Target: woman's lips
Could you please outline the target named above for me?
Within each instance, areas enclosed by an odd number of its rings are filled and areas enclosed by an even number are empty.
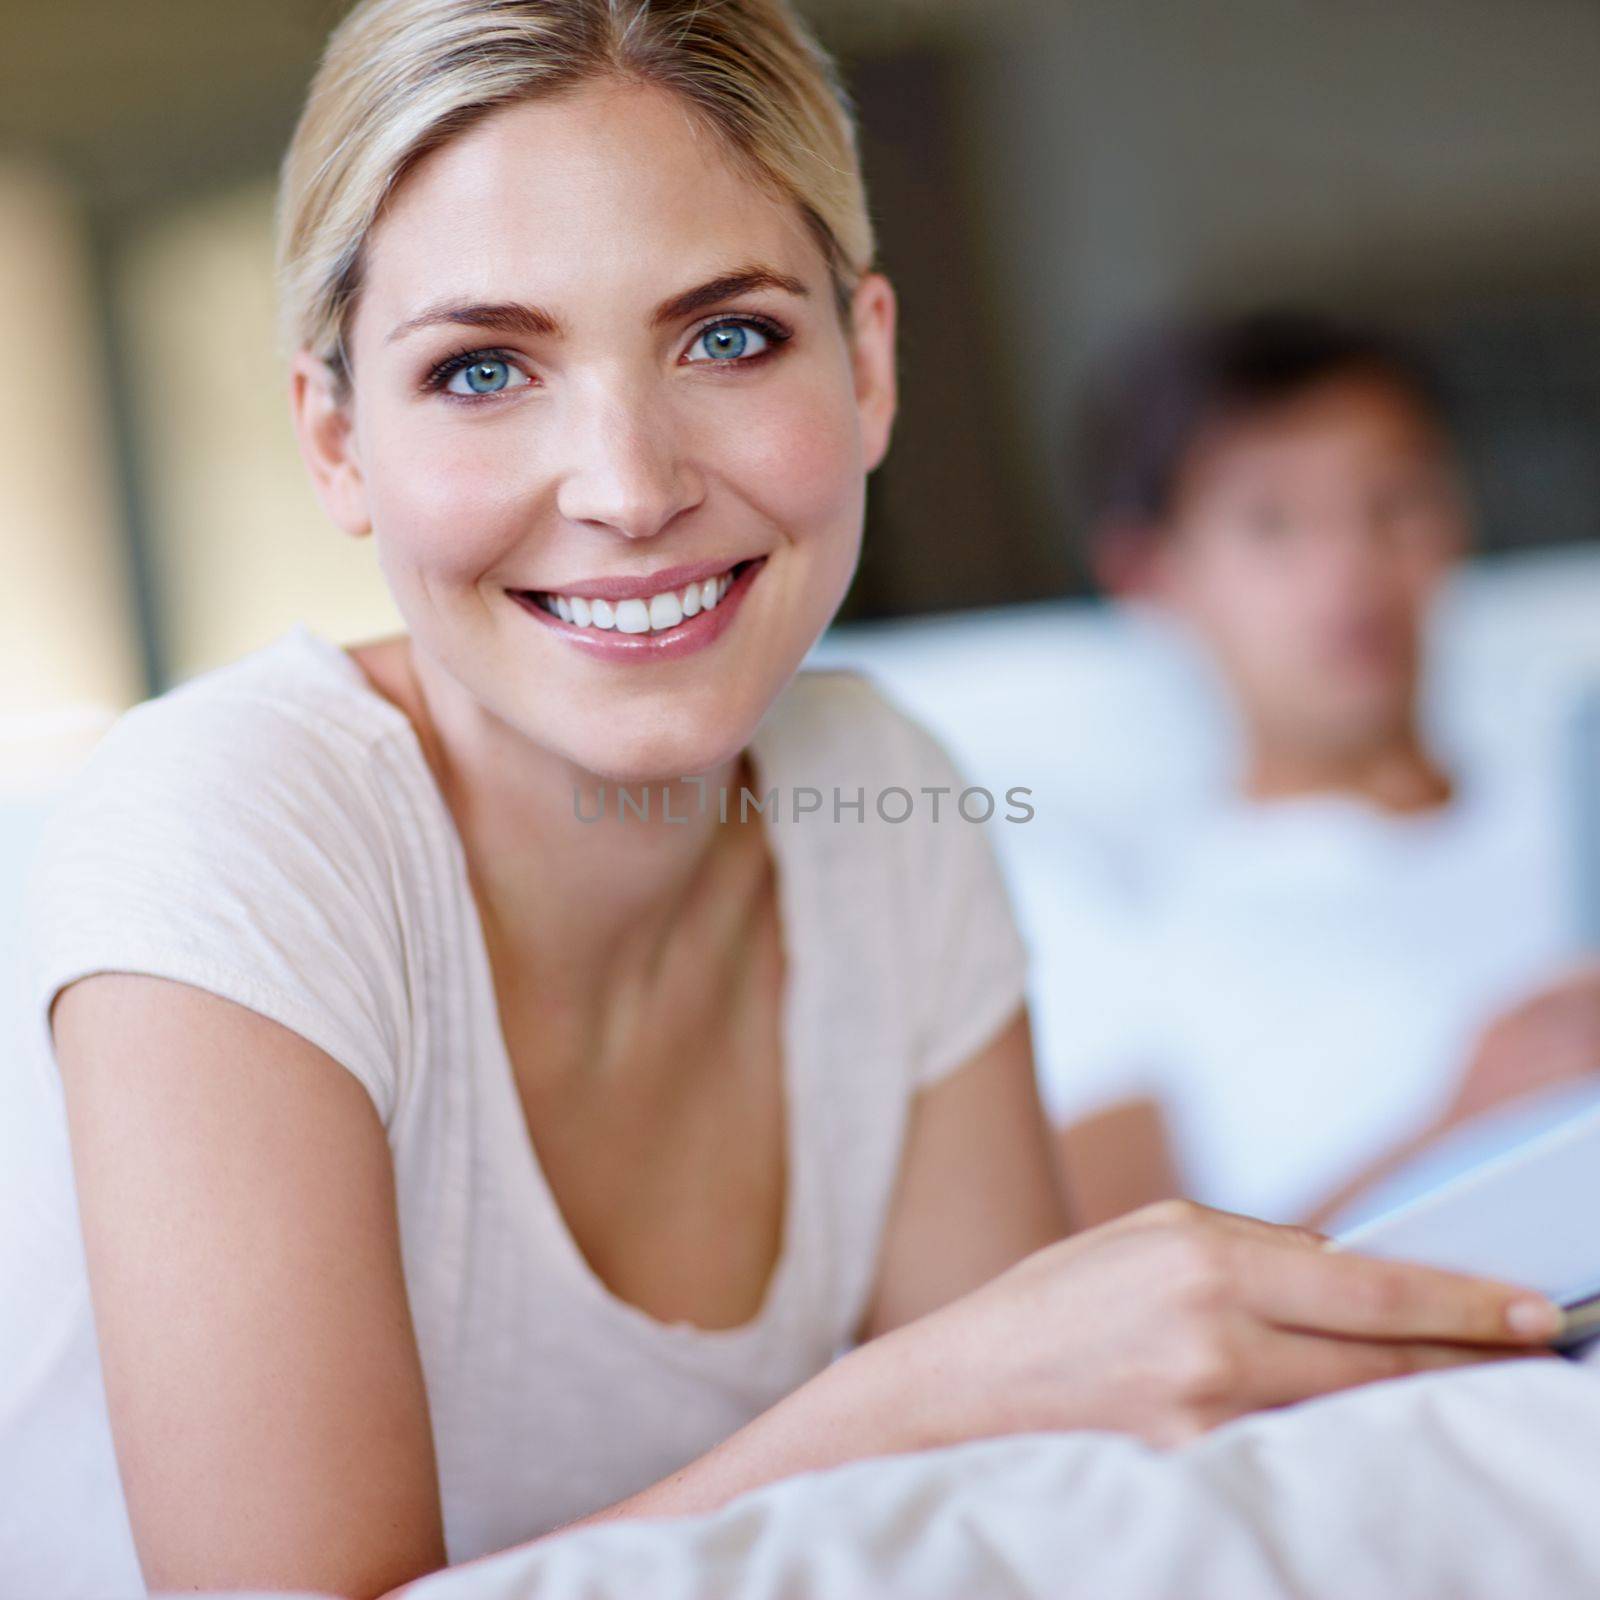
[[[723,557],[662,569],[641,577],[614,577],[579,581],[570,585],[556,585],[545,591],[527,591],[552,596],[580,597],[590,600],[601,598],[613,603],[629,598],[647,599],[656,594],[684,589],[688,585],[724,575],[753,558],[735,558]]]
[[[583,586],[587,592],[560,595],[522,590],[506,591],[521,608],[573,646],[610,660],[659,661],[693,653],[712,644],[726,630],[764,565],[766,557],[737,563],[722,573],[694,568],[670,569],[643,581],[614,581]],[[625,589],[640,591],[647,582],[653,592],[620,594]],[[603,590],[620,596],[609,600]]]

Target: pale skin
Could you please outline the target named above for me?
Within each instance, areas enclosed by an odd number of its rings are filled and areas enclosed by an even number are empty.
[[[494,967],[500,1016],[530,1132],[564,1219],[608,1288],[653,1314],[729,1328],[755,1314],[778,1253],[784,1190],[779,1032],[783,947],[760,827],[702,824],[590,832],[572,820],[573,783],[693,773],[734,781],[752,729],[838,604],[857,556],[865,478],[886,449],[894,408],[894,295],[879,275],[863,279],[841,321],[818,247],[793,210],[735,169],[674,101],[655,91],[602,85],[501,112],[432,154],[401,186],[377,232],[351,339],[355,398],[341,407],[321,364],[303,353],[292,370],[292,411],[309,471],[330,517],[351,536],[372,534],[408,632],[355,653],[372,684],[411,717],[460,832]],[[425,1382],[405,1299],[389,1146],[371,1102],[347,1071],[293,1032],[218,997],[152,977],[104,973],[69,986],[53,1010],[113,1432],[139,1556],[152,1588],[255,1587],[380,1596],[446,1561]],[[598,1516],[686,1514],[801,1469],[1019,1428],[1107,1426],[1170,1442],[1236,1414],[1400,1372],[1524,1353],[1551,1335],[1554,1309],[1503,1286],[1319,1252],[1315,1237],[1176,1206],[1059,1243],[1066,1226],[1033,1085],[1027,1022],[1022,1014],[916,1103],[860,1346],[682,1472]],[[531,625],[505,594],[593,574],[635,575],[711,554],[768,561],[732,627],[707,651],[620,678]],[[709,317],[761,314],[789,331],[781,355],[734,371],[704,371],[700,337]],[[467,335],[518,375],[488,401],[421,393],[416,379]],[[436,326],[390,335],[440,298],[537,304],[520,329]],[[733,276],[724,298],[684,311],[683,293]]]
[[[1266,415],[1239,420],[1198,441],[1175,486],[1167,522],[1152,534],[1142,574],[1151,596],[1187,622],[1215,660],[1234,699],[1247,747],[1242,793],[1260,803],[1315,794],[1348,794],[1389,815],[1425,814],[1450,802],[1453,788],[1419,727],[1419,676],[1428,608],[1468,542],[1467,510],[1451,447],[1414,399],[1380,376],[1353,372],[1329,378]],[[1576,965],[1489,1025],[1464,1063],[1459,1090],[1443,1113],[1318,1202],[1305,1220],[1317,1226],[1463,1122],[1525,1092],[1591,1075],[1600,1067],[1600,963]],[[1058,1154],[1083,1217],[1099,1221],[1182,1190],[1183,1180],[1167,1140],[1162,1105],[1147,1098],[1108,1107],[1087,1122],[1057,1131]]]

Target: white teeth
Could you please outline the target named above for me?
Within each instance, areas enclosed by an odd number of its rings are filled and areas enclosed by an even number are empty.
[[[681,591],[668,591],[643,599],[630,599],[617,602],[548,593],[537,597],[542,607],[577,628],[592,627],[634,634],[671,629],[702,612],[714,609],[725,595],[732,580],[729,572],[685,586]]]
[[[649,602],[649,618],[652,631],[660,631],[677,625],[683,621],[683,613],[679,598],[675,593],[666,593],[653,596]]]

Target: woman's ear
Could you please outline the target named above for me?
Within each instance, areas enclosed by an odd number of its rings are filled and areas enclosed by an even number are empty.
[[[853,360],[856,396],[861,424],[866,470],[875,470],[887,452],[897,405],[895,360],[896,298],[890,281],[880,273],[868,273],[857,286],[852,299]]]
[[[348,403],[341,404],[335,392],[332,374],[326,362],[302,348],[292,359],[290,371],[290,400],[292,419],[301,453],[322,506],[336,525],[352,537],[361,537],[372,531],[364,482],[356,452],[353,422]]]

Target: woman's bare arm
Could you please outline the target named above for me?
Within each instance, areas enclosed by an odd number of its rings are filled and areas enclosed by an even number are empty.
[[[145,1576],[152,1587],[306,1587],[347,1595],[372,1595],[438,1568],[444,1560],[432,1438],[401,1268],[388,1144],[364,1089],[324,1053],[276,1023],[186,984],[111,973],[75,983],[56,1002],[54,1026],[69,1113],[95,1310],[118,1457]],[[1021,1014],[988,1049],[921,1097],[913,1116],[868,1333],[905,1323],[978,1285],[1064,1231],[1035,1093],[1025,1017]],[[841,1364],[705,1459],[612,1513],[685,1512],[786,1474],[920,1441],[899,1415],[908,1396],[898,1374],[876,1361]]]
[[[1021,1008],[1007,1026],[966,1063],[918,1095],[913,1103],[900,1176],[887,1226],[875,1290],[861,1334],[867,1339],[904,1325],[982,1285],[1030,1253],[1066,1235],[1069,1223],[1036,1086],[1027,1011]]]
[[[138,1552],[152,1589],[257,1587],[373,1597],[440,1567],[445,1558],[427,1400],[405,1294],[387,1142],[363,1088],[319,1050],[272,1022],[201,991],[155,978],[101,974],[66,989],[54,1017],[112,1426]],[[785,1476],[845,1461],[1021,1428],[1113,1427],[1174,1440],[1243,1411],[1402,1372],[1528,1349],[1554,1331],[1550,1306],[1514,1329],[1505,1319],[1516,1290],[1319,1250],[1302,1234],[1180,1206],[1160,1207],[1052,1245],[1062,1225],[1037,1105],[1018,1080],[1027,1051],[1022,1020],[925,1097],[914,1126],[871,1323],[880,1333],[681,1472],[594,1518],[695,1513]]]
[[[1112,1103],[1056,1130],[1055,1147],[1072,1222],[1076,1228],[1094,1227],[1149,1204],[1181,1196],[1182,1190],[1176,1159],[1171,1147],[1163,1108],[1153,1097],[1137,1096]]]
[[[152,977],[104,973],[70,985],[57,1000],[52,1017],[65,1094],[97,1331],[119,1466],[145,1580],[151,1590],[244,1587],[373,1596],[445,1562],[432,1434],[402,1273],[391,1163],[384,1131],[365,1089],[325,1053],[277,1023],[197,988]]]

